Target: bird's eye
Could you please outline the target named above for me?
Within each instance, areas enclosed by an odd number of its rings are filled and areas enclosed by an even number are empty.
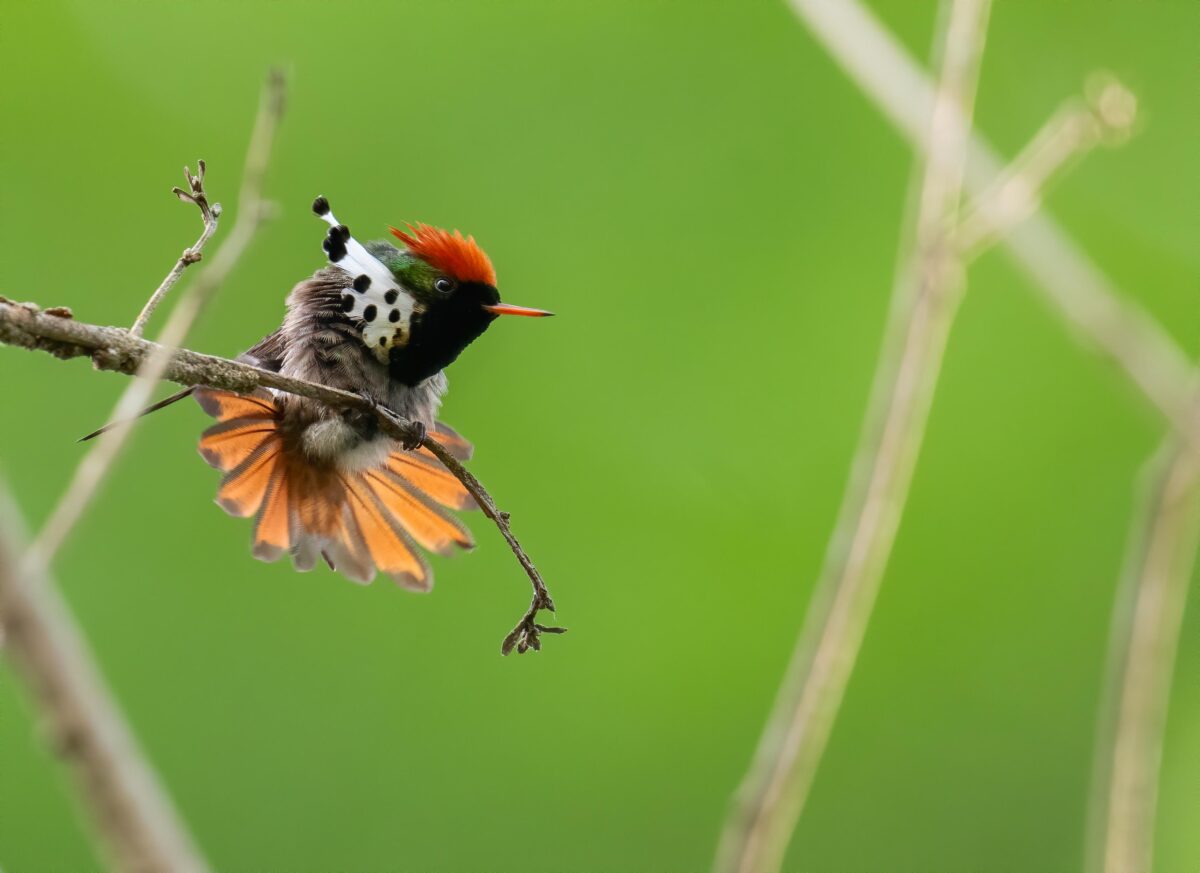
[[[446,277],[439,277],[434,281],[434,286],[437,291],[447,295],[454,290],[455,284],[453,280]]]

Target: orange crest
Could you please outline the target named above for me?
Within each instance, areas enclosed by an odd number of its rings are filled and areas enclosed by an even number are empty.
[[[465,237],[458,231],[451,232],[424,224],[406,224],[411,233],[406,233],[394,227],[389,228],[392,234],[403,242],[413,254],[421,258],[435,268],[460,281],[485,283],[492,286],[496,286],[496,276],[491,261],[483,250],[477,245],[472,236]]]

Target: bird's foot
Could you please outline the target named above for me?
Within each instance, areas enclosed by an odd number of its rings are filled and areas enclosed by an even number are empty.
[[[351,426],[360,437],[365,440],[370,439],[377,435],[379,428],[378,416],[377,412],[379,405],[373,396],[362,390],[353,392],[369,404],[370,409],[349,408],[343,410],[341,414],[344,421]]]
[[[424,441],[427,435],[427,429],[424,423],[419,421],[411,421],[409,424],[409,434],[407,438],[401,441],[402,447],[406,450],[414,450],[420,447]]]
[[[416,420],[407,420],[401,417],[388,407],[380,403],[365,391],[356,391],[357,394],[370,404],[372,412],[368,413],[362,410],[347,410],[370,416],[377,432],[380,415],[403,430],[406,435],[399,440],[402,448],[410,451],[421,447],[427,436],[427,429],[424,423]]]

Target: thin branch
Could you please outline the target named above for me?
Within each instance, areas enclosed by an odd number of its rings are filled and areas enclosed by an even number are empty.
[[[207,867],[106,686],[83,637],[51,579],[20,573],[18,569],[23,524],[8,494],[0,482],[0,619],[7,655],[37,701],[57,751],[62,755],[79,785],[94,824],[116,869],[138,873],[202,873]]]
[[[987,28],[989,0],[953,0],[946,20],[941,81],[930,121],[930,147],[917,204],[915,252],[899,271],[885,349],[876,368],[870,414],[854,463],[854,471],[827,554],[817,593],[751,767],[724,828],[714,868],[721,873],[765,873],[779,870],[833,726],[869,620],[907,498],[948,336],[963,288],[963,268],[954,239],[978,70]]]
[[[1135,513],[1120,595],[1114,614],[1098,730],[1089,810],[1086,869],[1100,873],[1148,873],[1152,868],[1153,841],[1163,744],[1171,686],[1183,615],[1200,537],[1200,458],[1194,444],[1173,436],[1164,444],[1153,463],[1139,510]]]
[[[485,515],[493,521],[517,558],[530,580],[533,590],[533,595],[529,609],[502,642],[501,653],[508,656],[515,647],[520,655],[531,649],[541,651],[540,633],[563,634],[567,628],[537,624],[536,617],[541,610],[555,612],[555,605],[541,575],[512,532],[509,524],[510,514],[499,509],[478,479],[472,474],[440,444],[426,436],[422,444],[438,457],[442,462],[473,496]],[[412,426],[393,416],[399,426],[407,428]]]
[[[1039,210],[1018,226],[1005,239],[1006,246],[1056,312],[1112,361],[1181,434],[1190,429],[1191,400],[1197,377],[1190,359],[1167,332],[1136,302],[1126,297],[1052,217]],[[791,7],[864,93],[921,153],[929,149],[928,121],[934,100],[933,88],[927,75],[891,32],[886,30],[860,0],[788,0]],[[982,137],[974,132],[969,143],[966,188],[976,193],[985,190],[1003,171],[1001,159]]]
[[[128,330],[76,322],[68,309],[56,308],[43,310],[32,304],[20,304],[0,297],[0,343],[48,352],[60,358],[90,357],[96,368],[132,375],[139,373],[149,361],[163,354],[163,346],[132,336]],[[166,356],[160,377],[184,385],[201,385],[242,393],[268,388],[310,398],[337,409],[354,408],[376,415],[382,431],[399,442],[410,442],[421,430],[360,395],[293,378],[236,361],[177,348]],[[426,435],[422,445],[437,456],[468,490],[487,516],[495,523],[528,576],[534,592],[530,607],[504,642],[501,650],[506,655],[515,647],[519,653],[540,648],[539,633],[562,633],[566,629],[536,624],[537,613],[542,609],[554,611],[553,601],[540,574],[509,527],[509,514],[500,510],[486,488],[435,440]]]
[[[203,184],[206,168],[205,161],[199,160],[197,173],[194,177],[185,165],[184,173],[188,191],[176,187],[171,190],[181,201],[195,205],[200,209],[203,225],[203,231],[195,244],[184,251],[174,266],[144,306],[130,330],[136,336],[142,336],[147,322],[170,290],[178,281],[187,267],[201,260],[204,246],[216,231],[221,211],[220,203],[210,205]]]
[[[70,484],[30,549],[26,559],[32,568],[41,565],[48,566],[57,550],[87,508],[131,434],[137,412],[146,406],[171,357],[172,350],[178,347],[209,300],[228,276],[251,242],[267,213],[267,206],[262,197],[262,184],[268,165],[275,133],[283,112],[285,85],[281,72],[273,71],[267,78],[248,150],[239,197],[238,213],[232,232],[174,309],[160,338],[156,353],[145,362],[137,378],[122,394],[110,419],[120,424],[99,437],[95,446],[78,465]]]

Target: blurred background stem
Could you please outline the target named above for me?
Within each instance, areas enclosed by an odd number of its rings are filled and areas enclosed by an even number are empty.
[[[1114,614],[1098,729],[1088,824],[1086,868],[1094,873],[1147,873],[1151,870],[1160,773],[1171,686],[1185,606],[1200,537],[1200,458],[1192,441],[1172,435],[1148,468],[1141,504],[1134,517],[1122,584]]]
[[[752,765],[721,838],[715,870],[743,873],[778,870],[810,789],[848,683],[884,573],[908,495],[949,333],[963,288],[963,271],[955,236],[971,118],[989,11],[988,0],[955,0],[942,10],[941,71],[931,121],[930,144],[917,201],[915,250],[901,262],[884,349],[877,366],[869,414],[839,521],[830,541],[822,577]]]
[[[1073,332],[1114,364],[1138,392],[1181,433],[1188,431],[1191,400],[1197,374],[1189,356],[1168,331],[1136,298],[1124,293],[1077,241],[1048,212],[1038,209],[1010,229],[1003,241],[1014,262],[1027,274],[1046,304]],[[934,98],[934,85],[900,41],[858,0],[788,0],[792,9],[849,77],[919,153],[927,153],[931,149],[929,119]],[[1005,176],[1005,165],[996,151],[977,130],[972,130],[968,146],[966,189],[984,195]],[[1005,217],[992,215],[993,222],[1004,222]],[[1106,123],[1121,127],[1116,118]]]
[[[0,622],[5,652],[38,705],[48,738],[69,767],[80,790],[81,805],[98,835],[114,869],[136,873],[203,873],[207,868],[153,767],[149,763],[95,664],[95,659],[70,611],[45,572],[20,571],[24,523],[3,482],[0,482]]]

